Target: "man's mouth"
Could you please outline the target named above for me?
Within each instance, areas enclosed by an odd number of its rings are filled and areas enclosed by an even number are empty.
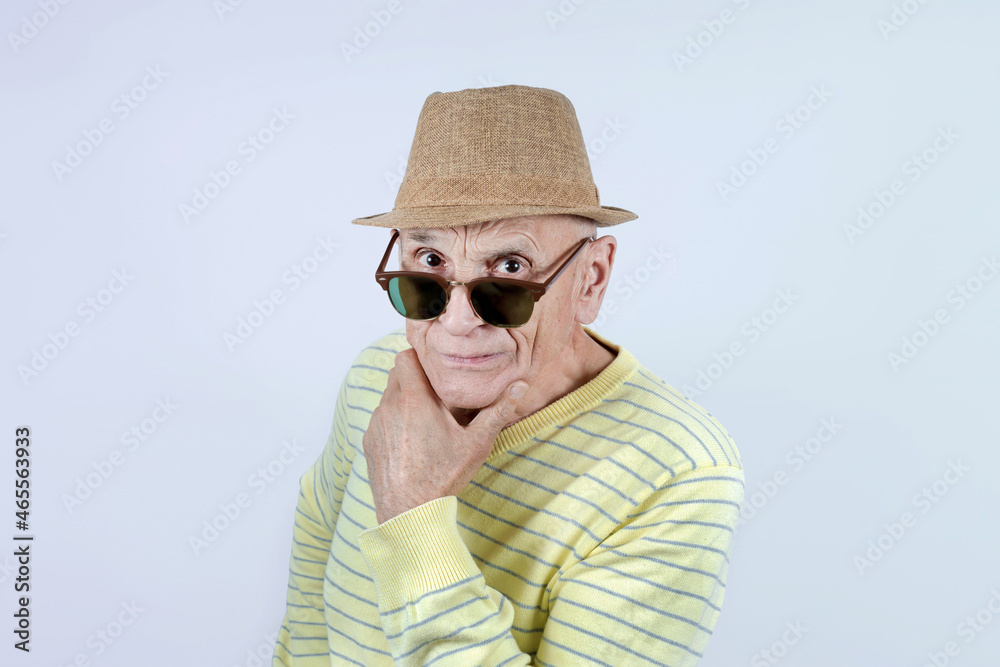
[[[500,353],[484,354],[450,354],[439,352],[442,359],[455,365],[471,367],[485,364],[499,357]]]

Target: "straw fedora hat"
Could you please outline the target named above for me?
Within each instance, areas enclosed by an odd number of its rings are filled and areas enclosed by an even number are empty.
[[[636,219],[637,215],[625,209],[601,205],[574,107],[568,98],[555,90],[516,85],[430,93],[420,113],[405,173],[391,212],[353,219],[354,224],[394,228],[452,227],[527,215],[572,214],[593,219],[600,228]]]

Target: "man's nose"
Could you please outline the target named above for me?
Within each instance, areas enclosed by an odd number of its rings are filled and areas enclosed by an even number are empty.
[[[450,295],[446,308],[436,320],[443,326],[448,334],[456,336],[463,336],[484,323],[476,314],[471,305],[468,287],[464,286],[453,286]]]

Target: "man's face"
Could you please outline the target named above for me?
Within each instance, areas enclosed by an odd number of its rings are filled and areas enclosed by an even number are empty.
[[[506,329],[485,324],[474,312],[465,286],[454,286],[445,312],[432,321],[406,320],[406,335],[438,397],[451,409],[478,409],[491,404],[510,383],[521,378],[530,384],[558,358],[580,316],[581,277],[586,271],[589,244],[535,305],[530,320],[520,328]],[[538,282],[546,281],[581,240],[592,234],[594,226],[566,216],[539,216],[508,219],[442,229],[405,229],[400,231],[400,270],[434,272],[448,280],[465,282],[479,277],[505,277]]]

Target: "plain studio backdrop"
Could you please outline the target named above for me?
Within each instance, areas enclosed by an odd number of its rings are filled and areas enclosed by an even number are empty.
[[[997,421],[1000,325],[999,6],[986,2],[723,0],[707,2],[514,1],[502,4],[399,0],[356,3],[246,0],[122,1],[7,0],[0,19],[2,374],[0,579],[4,665],[255,665],[266,661],[282,617],[298,479],[325,445],[342,376],[362,346],[403,325],[372,278],[389,231],[349,225],[350,218],[391,210],[422,103],[430,92],[515,83],[557,89],[575,104],[603,204],[633,209],[640,218],[607,230],[621,243],[597,329],[720,419],[740,448],[747,480],[743,517],[735,537],[723,610],[702,662],[704,666],[993,665],[1000,654],[1000,573],[997,569],[1000,443]],[[17,568],[13,536],[30,534],[30,655],[14,649]],[[31,428],[29,530],[15,528],[15,429]]]

